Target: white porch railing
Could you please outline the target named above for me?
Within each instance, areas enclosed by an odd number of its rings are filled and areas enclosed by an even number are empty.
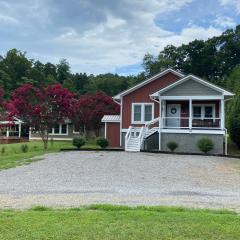
[[[128,129],[128,130],[125,136],[125,149],[127,149],[127,147],[129,140],[131,136],[131,133],[132,127],[131,125]]]
[[[162,120],[162,128],[169,129],[187,129],[191,128],[206,129],[221,129],[221,118],[195,118],[189,119],[189,117],[163,117]],[[189,123],[191,123],[190,125],[189,127]]]

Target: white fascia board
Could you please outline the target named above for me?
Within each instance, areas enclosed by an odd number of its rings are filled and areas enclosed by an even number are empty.
[[[220,100],[224,99],[224,96],[222,95],[218,95],[214,96],[160,96],[160,99],[163,100]]]
[[[144,81],[138,84],[133,87],[122,92],[114,96],[113,99],[118,100],[119,100],[121,96],[127,95],[128,93],[132,92],[149,83],[157,79],[158,78],[163,76],[170,72],[182,78],[182,77],[186,76],[185,75],[177,71],[170,68],[169,68],[165,70]]]

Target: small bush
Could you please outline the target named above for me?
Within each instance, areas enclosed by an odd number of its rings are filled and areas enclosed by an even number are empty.
[[[86,141],[84,137],[75,137],[73,140],[72,145],[73,143],[73,146],[77,147],[79,150],[84,144],[85,146]]]
[[[21,151],[24,153],[28,152],[28,145],[26,144],[22,144],[21,147]]]
[[[6,151],[6,149],[7,148],[3,147],[1,149],[1,155],[4,155]]]
[[[33,148],[33,149],[35,152],[38,148],[38,146],[34,145]]]
[[[174,152],[178,146],[178,144],[176,142],[172,141],[168,142],[167,145],[168,149],[172,152]]]
[[[214,147],[214,145],[211,139],[207,138],[203,138],[199,140],[197,144],[199,149],[206,154],[207,153],[213,149]]]
[[[102,148],[106,148],[109,144],[108,140],[106,138],[100,137],[96,139],[96,144],[100,146]]]

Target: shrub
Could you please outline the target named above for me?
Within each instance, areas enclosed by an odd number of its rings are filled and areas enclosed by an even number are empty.
[[[211,139],[207,138],[203,138],[199,140],[197,144],[199,149],[203,152],[206,153],[210,151],[214,148],[214,145]]]
[[[3,147],[1,149],[1,155],[4,155],[6,151],[6,149],[7,148]]]
[[[73,140],[72,145],[73,143],[73,146],[77,147],[79,150],[84,144],[85,146],[86,141],[84,137],[75,137]]]
[[[178,145],[175,141],[171,141],[167,143],[167,147],[169,148],[171,152],[174,152],[175,150],[178,146]]]
[[[22,144],[21,147],[21,151],[24,153],[28,152],[28,145],[26,144]]]
[[[109,144],[108,140],[106,138],[100,137],[96,139],[96,144],[100,146],[102,148],[106,148]]]

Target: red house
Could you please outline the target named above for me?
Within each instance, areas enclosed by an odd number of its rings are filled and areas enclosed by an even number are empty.
[[[231,99],[234,94],[226,90],[193,75],[186,75],[172,69],[167,69],[127,90],[113,97],[114,100],[119,103],[121,107],[121,111],[120,115],[105,115],[102,120],[105,124],[105,136],[109,141],[111,147],[121,147],[128,151],[140,151],[141,149],[150,150],[159,150],[168,151],[168,143],[174,141],[179,145],[176,151],[183,152],[199,152],[197,144],[202,137],[211,139],[214,144],[213,153],[226,153],[226,143],[225,112],[224,107],[225,101]]]

